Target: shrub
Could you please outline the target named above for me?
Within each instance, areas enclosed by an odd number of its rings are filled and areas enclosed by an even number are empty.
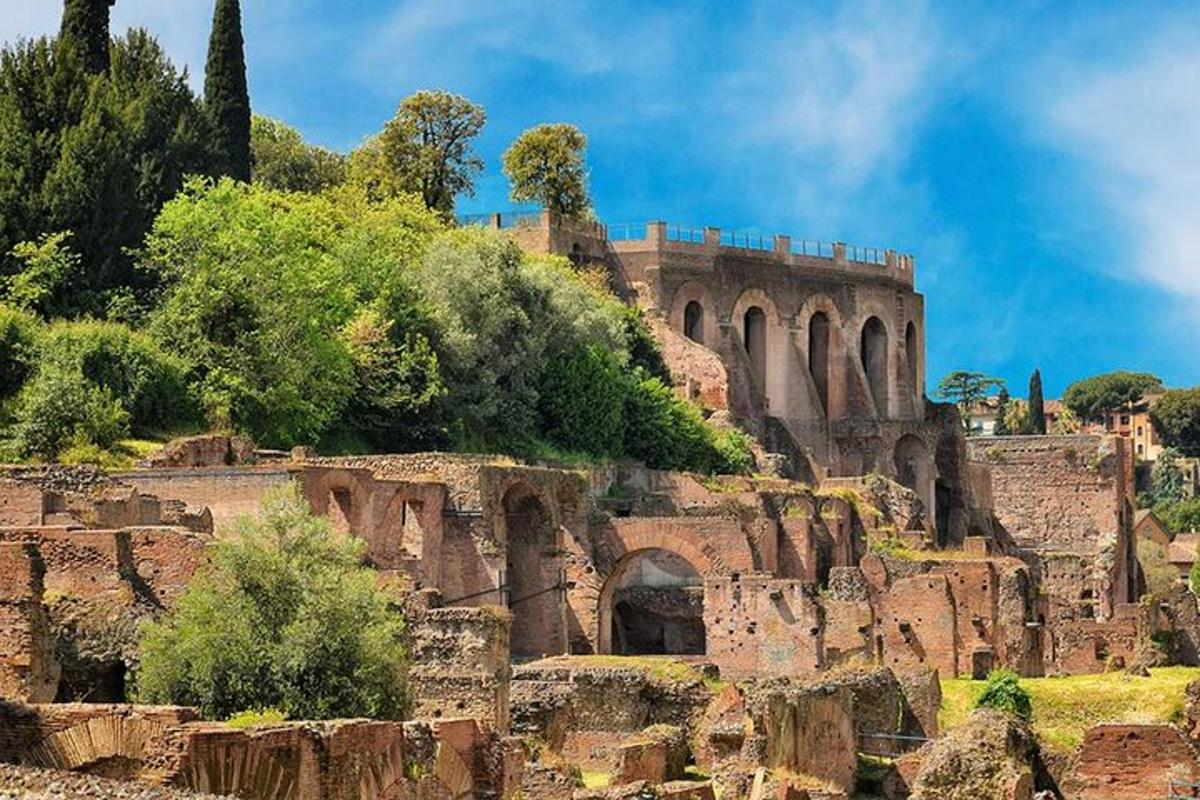
[[[578,345],[570,351],[551,361],[544,374],[539,394],[539,406],[542,432],[555,444],[568,450],[584,452],[597,456],[614,456],[620,454],[624,445],[625,423],[624,409],[625,383],[620,367],[612,353],[594,345]]]
[[[110,392],[126,412],[134,431],[143,434],[168,432],[195,421],[197,411],[185,381],[185,371],[181,361],[165,352],[147,335],[137,332],[122,324],[109,322],[83,321],[54,323],[47,328],[41,340],[43,365],[78,372],[86,384]]]
[[[291,719],[327,719],[343,717],[401,719],[406,711],[404,628],[397,601],[372,570],[363,566],[363,542],[333,533],[328,519],[312,515],[294,486],[266,496],[258,521],[243,518],[229,536],[220,541],[173,608],[161,621],[145,624],[141,633],[135,695],[140,702],[194,705],[209,719],[226,719],[247,709],[277,709]]]
[[[1018,674],[1010,670],[993,670],[988,676],[982,692],[975,702],[975,708],[992,708],[1011,714],[1026,722],[1032,721],[1032,702],[1031,695],[1020,683]]]
[[[110,390],[89,384],[78,371],[58,365],[50,364],[39,369],[34,378],[27,383],[16,399],[14,432],[17,450],[23,455],[49,460],[55,459],[64,448],[92,444],[106,449],[129,432],[129,415]]]
[[[38,328],[38,321],[31,315],[0,303],[0,401],[13,396],[31,375],[34,368],[36,353],[36,335]]]
[[[287,715],[277,708],[267,708],[265,709],[255,709],[243,711],[233,715],[227,720],[227,724],[230,728],[242,730],[260,726],[267,726],[274,725],[284,722],[288,719]]]

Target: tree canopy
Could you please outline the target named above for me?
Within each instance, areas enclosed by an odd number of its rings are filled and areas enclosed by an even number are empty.
[[[376,573],[365,566],[363,542],[332,532],[328,518],[313,516],[294,486],[267,495],[258,521],[242,518],[231,535],[222,538],[170,612],[161,621],[148,623],[141,633],[135,695],[139,702],[196,706],[208,719],[226,719],[240,712],[273,708],[294,719],[371,718],[402,719],[408,706],[405,679],[407,658],[403,642],[404,622],[397,598],[381,585]]]
[[[305,142],[298,131],[277,120],[255,114],[252,121],[251,136],[253,160],[252,181],[268,189],[298,192],[318,192],[345,182],[347,167],[344,155]]]
[[[1079,418],[1088,421],[1100,421],[1106,413],[1139,404],[1147,393],[1161,391],[1162,383],[1158,377],[1150,373],[1126,371],[1116,371],[1083,379],[1070,385],[1063,394],[1063,403]]]
[[[239,0],[216,0],[206,64],[204,96],[205,109],[212,122],[215,159],[220,173],[244,182],[251,181],[251,111],[247,79],[240,5]]]
[[[1200,388],[1166,391],[1158,400],[1150,411],[1151,420],[1160,438],[1166,446],[1175,448],[1186,456],[1200,456]]]
[[[363,186],[375,197],[392,197],[402,193],[417,193],[428,208],[448,219],[453,216],[456,197],[461,194],[473,197],[476,177],[483,169],[483,161],[474,151],[474,141],[487,121],[484,109],[464,97],[441,91],[420,91],[404,99],[394,117],[377,136],[369,140],[350,156],[350,178]]]
[[[561,216],[573,218],[585,217],[591,213],[591,204],[587,184],[588,179],[585,160],[586,136],[575,126],[560,123],[539,125],[524,132],[503,155],[503,172],[509,178],[511,186],[510,198],[516,202],[536,202],[546,209]]]
[[[936,390],[936,397],[955,403],[963,417],[964,424],[969,431],[971,427],[971,414],[975,407],[988,396],[992,390],[1003,387],[1003,380],[980,372],[958,370],[951,372],[942,378]]]
[[[59,40],[62,47],[73,49],[87,72],[93,74],[103,73],[109,68],[110,8],[115,0],[65,0]]]

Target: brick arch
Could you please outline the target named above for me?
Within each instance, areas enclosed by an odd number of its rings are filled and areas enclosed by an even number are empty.
[[[97,717],[50,735],[32,750],[27,759],[32,766],[69,771],[86,771],[89,767],[114,759],[121,759],[140,764],[144,761],[148,742],[162,733],[166,727],[163,723],[117,715],[106,715]]]
[[[336,529],[361,535],[365,533],[364,524],[367,519],[367,508],[372,496],[371,485],[373,477],[364,471],[341,468],[318,468],[307,470],[305,480],[305,492],[310,505],[315,513],[329,516]]]
[[[515,489],[527,496],[533,497],[542,505],[551,521],[558,527],[558,505],[551,493],[534,481],[521,475],[508,475],[497,482],[494,493],[493,512],[493,536],[502,544],[507,542],[506,527],[503,521],[505,516],[505,504]]]
[[[745,351],[750,371],[766,404],[769,413],[782,416],[786,410],[788,354],[790,347],[788,323],[780,314],[776,305],[769,295],[758,287],[743,290],[734,303],[730,315],[733,328],[736,332],[734,347]],[[756,308],[762,311],[762,329],[759,336],[747,331],[748,316],[750,311]]]
[[[675,289],[667,318],[671,329],[684,336],[684,319],[685,311],[689,303],[696,302],[701,306],[703,313],[702,319],[703,337],[699,344],[711,347],[716,341],[719,316],[716,305],[708,288],[696,281],[687,281]]]

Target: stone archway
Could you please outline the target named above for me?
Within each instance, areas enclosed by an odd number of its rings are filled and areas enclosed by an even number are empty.
[[[808,367],[816,389],[822,412],[828,417],[830,406],[829,386],[830,382],[830,324],[828,316],[823,311],[816,311],[809,320],[808,333]]]
[[[118,715],[97,716],[97,717],[50,735],[29,753],[27,760],[31,765],[51,769],[86,773],[121,780],[134,780],[143,766],[148,742],[163,732],[166,726],[162,723]]]
[[[698,343],[704,344],[704,313],[703,306],[697,301],[688,301],[684,311],[683,332],[688,339]]]
[[[875,315],[866,320],[862,330],[860,346],[860,358],[878,417],[882,419],[889,417],[888,367],[889,361],[889,346],[887,329],[883,322]]]
[[[503,581],[505,601],[513,616],[510,638],[512,657],[526,659],[561,653],[563,649],[564,594],[561,556],[559,552],[558,533],[546,503],[533,487],[524,483],[518,483],[508,489],[503,497],[502,506],[506,552],[506,567]]]
[[[707,647],[703,611],[704,590],[702,577],[690,562],[669,550],[650,548],[627,554],[609,577],[605,602],[611,606],[607,616],[611,653],[621,655],[703,655]]]

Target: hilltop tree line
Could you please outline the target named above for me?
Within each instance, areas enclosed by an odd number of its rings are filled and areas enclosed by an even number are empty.
[[[0,456],[23,459],[112,460],[132,437],[152,438],[199,429],[238,430],[276,448],[314,442],[327,452],[394,451],[428,448],[496,450],[530,456],[633,457],[657,467],[740,472],[751,463],[747,439],[736,431],[712,429],[695,406],[678,398],[643,320],[610,292],[604,273],[521,251],[502,233],[454,225],[454,199],[472,191],[483,165],[472,144],[486,122],[485,110],[463,97],[425,90],[405,99],[381,131],[347,155],[312,145],[284,123],[251,114],[238,0],[216,0],[202,99],[146,30],[109,38],[109,0],[67,0],[59,37],[16,43],[0,56]],[[503,158],[514,197],[575,218],[589,215],[584,135],[569,125],[544,125],[525,132]]]

